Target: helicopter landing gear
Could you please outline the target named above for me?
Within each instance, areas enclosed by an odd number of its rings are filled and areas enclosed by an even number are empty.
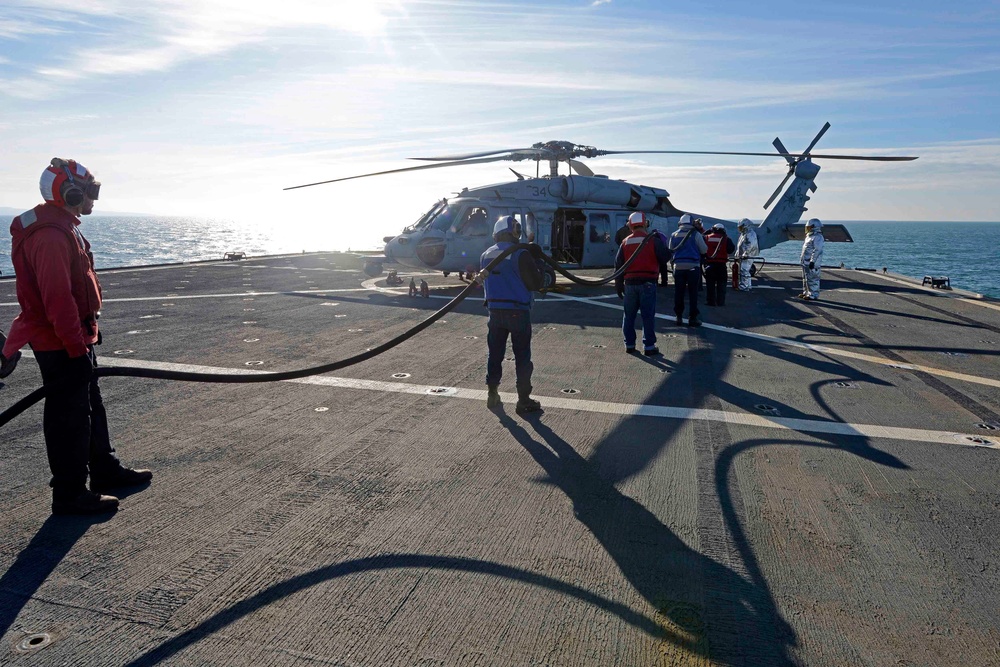
[[[556,275],[554,270],[550,267],[546,267],[542,269],[542,290],[548,290],[554,288],[556,283]]]

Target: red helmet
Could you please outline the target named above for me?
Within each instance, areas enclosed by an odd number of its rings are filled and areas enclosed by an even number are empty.
[[[92,173],[82,165],[72,160],[64,160],[60,158],[53,158],[49,166],[43,172],[40,179],[40,190],[44,200],[59,206],[76,206],[83,202],[85,195],[97,201],[101,184],[96,181]]]
[[[648,220],[644,212],[635,212],[629,215],[627,224],[632,229],[649,226]]]

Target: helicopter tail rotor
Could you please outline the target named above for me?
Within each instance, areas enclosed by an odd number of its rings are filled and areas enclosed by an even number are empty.
[[[780,139],[777,136],[772,143],[778,153],[782,155],[788,163],[788,170],[783,180],[767,200],[762,208],[767,209],[782,192],[786,184],[796,170],[796,166],[804,160],[809,160],[811,156],[810,153],[817,143],[830,128],[831,124],[827,121],[822,128],[803,152],[794,156],[787,151]],[[818,189],[814,182],[810,181],[809,186],[810,191],[814,192]]]

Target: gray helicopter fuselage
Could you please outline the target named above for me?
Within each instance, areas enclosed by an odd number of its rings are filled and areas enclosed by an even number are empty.
[[[673,207],[666,190],[595,176],[570,176],[532,178],[462,190],[456,198],[439,201],[415,223],[394,237],[387,237],[384,252],[387,261],[394,261],[409,267],[454,272],[478,270],[481,254],[494,243],[492,236],[494,222],[511,214],[522,224],[522,242],[537,242],[545,253],[570,266],[581,268],[612,268],[618,247],[614,237],[632,212],[641,211],[647,214],[651,227],[668,235],[676,230],[680,216],[686,213],[702,219],[705,229],[720,222],[734,241],[738,236],[735,222]],[[765,220],[757,226],[759,248],[764,249],[800,236],[790,231],[806,208],[807,192],[819,170],[818,165],[803,161],[796,170],[795,178]]]

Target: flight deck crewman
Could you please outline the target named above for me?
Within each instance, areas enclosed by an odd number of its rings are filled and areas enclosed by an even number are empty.
[[[747,218],[742,218],[737,225],[740,233],[736,249],[736,257],[739,263],[739,277],[738,290],[745,292],[750,291],[752,286],[751,275],[751,269],[753,265],[753,258],[759,256],[759,248],[758,239],[752,221]]]
[[[12,246],[11,257],[16,273],[16,291],[21,310],[12,325],[2,353],[9,360],[26,344],[31,346],[47,391],[43,416],[43,430],[52,480],[54,514],[95,514],[115,511],[119,499],[102,492],[149,482],[153,474],[148,470],[134,470],[122,466],[110,442],[107,418],[96,376],[92,376],[98,363],[94,345],[100,341],[98,321],[102,295],[89,244],[79,230],[80,216],[91,214],[101,186],[91,173],[80,163],[54,158],[42,174],[39,187],[45,202],[15,217],[11,223]],[[90,490],[86,487],[89,472]]]
[[[725,306],[728,258],[735,250],[736,246],[727,234],[725,227],[722,223],[716,223],[705,236],[705,240],[708,250],[705,256],[706,301],[708,306]]]
[[[668,240],[668,249],[673,256],[675,285],[674,310],[678,327],[684,323],[682,319],[686,294],[688,298],[688,326],[697,327],[701,325],[697,300],[697,296],[701,275],[701,260],[707,251],[707,245],[699,229],[701,220],[693,219],[688,213],[680,217],[677,229]]]
[[[657,279],[671,257],[661,237],[656,231],[649,234],[653,237],[639,250],[648,233],[649,221],[643,212],[634,212],[629,216],[628,224],[633,233],[622,242],[615,259],[616,273],[638,250],[640,254],[628,267],[625,273],[616,279],[616,291],[624,301],[624,309],[622,329],[626,353],[636,353],[635,316],[640,312],[642,320],[644,355],[649,356],[659,355],[656,345],[655,325],[656,289]]]
[[[518,398],[515,411],[519,414],[535,412],[541,409],[540,403],[530,397],[533,366],[531,359],[531,330],[530,311],[533,299],[531,292],[541,290],[543,279],[535,260],[541,256],[541,249],[532,243],[531,253],[523,249],[514,251],[489,272],[484,281],[485,300],[489,311],[487,343],[488,351],[486,382],[488,388],[487,407],[493,409],[502,405],[498,390],[502,375],[502,365],[509,335],[515,360],[516,385]],[[512,216],[503,216],[495,223],[493,238],[497,242],[482,254],[480,268],[483,269],[506,249],[519,241],[521,234],[520,223]]]
[[[797,298],[812,300],[817,300],[820,292],[821,264],[823,252],[824,240],[822,233],[822,224],[819,219],[813,218],[806,223],[806,233],[800,258],[800,263],[802,267],[803,283],[803,291]]]

